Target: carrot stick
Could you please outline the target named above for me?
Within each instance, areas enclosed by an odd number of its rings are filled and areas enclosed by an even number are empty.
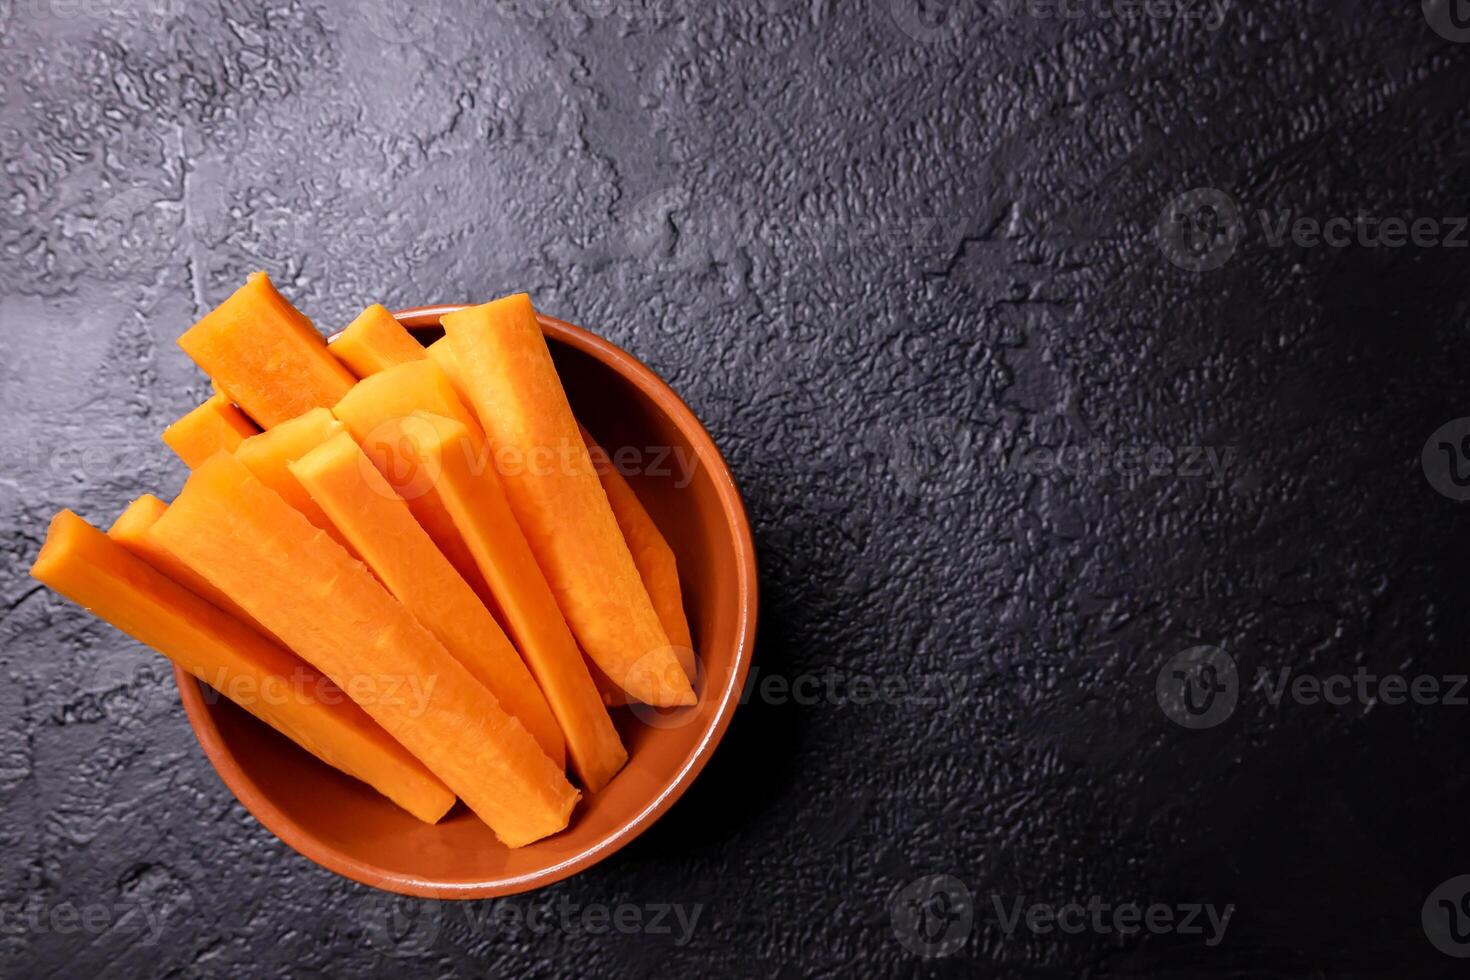
[[[683,604],[674,553],[624,477],[616,470],[606,452],[599,447],[585,428],[578,425],[616,520],[661,622],[674,647],[681,666],[692,683],[696,679],[695,654]],[[447,337],[434,342],[426,350],[454,386],[462,402],[473,404],[463,384],[457,359]],[[587,659],[589,671],[606,705],[616,706],[628,703],[626,694],[604,674],[594,661]]]
[[[254,475],[299,511],[316,527],[326,532],[350,552],[355,552],[348,540],[292,473],[288,465],[336,434],[345,431],[343,425],[326,408],[314,408],[293,419],[281,423],[265,432],[245,440],[234,450],[234,454]]]
[[[425,348],[429,358],[437,364],[451,384],[463,403],[473,409],[473,401],[465,388],[456,357],[447,337],[442,337]]]
[[[438,496],[473,553],[498,600],[505,624],[550,704],[565,735],[572,764],[585,790],[599,791],[626,762],[627,753],[599,697],[570,630],[511,510],[495,469],[481,463],[476,445],[478,436],[460,422],[419,411],[399,424],[390,441],[398,448],[397,465],[433,475],[432,492]]]
[[[165,502],[151,494],[144,494],[131,502],[108,530],[108,537],[173,580],[262,634],[269,636],[269,632],[255,620],[228,595],[158,546],[150,539],[147,532],[168,508]]]
[[[349,699],[328,697],[328,692],[339,694],[309,665],[171,579],[69,511],[62,511],[52,522],[45,543],[30,574],[135,639],[150,646],[328,764],[369,784],[422,821],[436,823],[454,803],[454,795],[425,767]]]
[[[417,360],[383,370],[358,382],[334,407],[334,414],[344,423],[363,450],[407,503],[418,521],[455,568],[492,612],[499,614],[495,598],[470,551],[436,494],[430,493],[419,473],[395,465],[396,454],[387,436],[398,422],[420,409],[460,420],[478,430],[478,426],[442,371],[431,360]]]
[[[328,350],[334,355],[358,377],[363,378],[400,363],[422,359],[427,356],[424,348],[381,304],[373,304],[364,310],[342,333],[329,343]]]
[[[543,694],[513,646],[479,598],[438,549],[404,503],[344,430],[291,464],[289,468],[389,590],[443,646],[498,698],[502,706],[525,725],[543,749],[559,767],[565,766],[565,742]]]
[[[447,350],[442,340],[431,348],[431,361],[393,367],[360,382],[335,409],[378,470],[406,500],[413,514],[508,632],[538,681],[566,738],[573,768],[585,789],[598,791],[624,765],[626,752],[597,696],[608,703],[625,704],[627,699],[611,681],[587,691],[587,680],[602,676],[580,652],[520,530],[507,509],[492,510],[497,500],[503,504],[504,492],[490,462],[482,430],[454,391],[434,349]],[[452,419],[466,435],[454,450],[486,488],[478,494],[493,516],[452,513],[440,462],[424,452],[438,441],[439,430],[405,425],[421,409],[431,417]],[[469,561],[474,576],[465,572],[463,562]]]
[[[255,477],[235,458],[219,453],[193,472],[179,496],[148,533],[178,558],[232,596],[256,618],[327,675],[464,800],[507,846],[519,847],[565,828],[579,795],[519,720],[507,713],[494,696],[355,559]],[[422,704],[365,688],[364,677],[376,672],[417,682],[431,692]]]
[[[683,669],[692,683],[695,679],[695,656],[692,639],[684,608],[675,554],[627,480],[613,463],[610,456],[582,426],[581,433],[614,515],[640,575]]]
[[[528,297],[520,294],[445,315],[441,320],[489,442],[511,506],[572,630],[588,655],[633,698],[661,707],[694,704],[696,696],[661,624],[588,455]]]
[[[232,451],[245,439],[261,431],[221,393],[217,392],[165,429],[161,438],[188,467],[193,468],[218,451]]]
[[[265,272],[251,273],[246,284],[180,336],[178,343],[193,361],[220,386],[241,409],[262,427],[269,428],[293,418],[313,407],[330,407],[353,385],[353,375],[326,351],[326,344],[310,322],[276,291]]]

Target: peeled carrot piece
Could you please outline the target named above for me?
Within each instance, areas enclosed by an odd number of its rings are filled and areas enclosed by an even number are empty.
[[[370,435],[373,427],[382,426],[410,416],[416,411],[424,411],[451,418],[478,429],[478,423],[470,409],[459,397],[448,377],[433,359],[421,359],[392,366],[360,381],[333,407],[333,412],[356,433],[359,429]]]
[[[62,511],[52,522],[47,538],[30,574],[135,639],[150,646],[328,764],[362,780],[423,821],[436,823],[454,803],[454,795],[420,762],[349,699],[317,696],[327,682],[314,668],[171,579],[69,511]]]
[[[682,601],[675,556],[622,474],[618,472],[608,455],[582,426],[581,431],[590,456],[641,577],[683,669],[692,682],[696,679],[695,655]],[[611,707],[628,704],[628,696],[589,658],[588,669],[604,703]]]
[[[586,652],[630,696],[649,704],[665,707],[692,704],[697,699],[656,612],[590,460],[528,296],[521,294],[447,314],[441,320],[489,442],[512,508],[572,630]]]
[[[549,702],[566,739],[573,768],[586,790],[599,791],[625,763],[628,756],[593,684],[571,632],[509,506],[502,484],[493,467],[476,465],[476,434],[457,421],[419,411],[399,424],[395,442],[400,448],[402,463],[434,475],[433,487],[470,547],[498,599],[504,622]]]
[[[473,406],[473,402],[464,386],[457,360],[447,337],[442,337],[425,348],[427,354],[440,368],[453,387],[463,403],[467,406]]]
[[[690,631],[684,608],[675,554],[626,479],[613,463],[610,457],[585,428],[581,426],[581,433],[614,515],[659,618],[691,683],[695,678],[695,658]]]
[[[173,555],[152,542],[147,533],[167,509],[167,504],[156,496],[145,494],[132,501],[107,531],[108,537],[122,545],[133,554],[172,579],[259,632],[269,636],[268,632],[228,595],[178,560]]]
[[[188,467],[193,468],[218,451],[232,451],[245,439],[261,431],[221,393],[217,392],[165,429],[161,438]]]
[[[359,381],[332,409],[396,491],[407,501],[412,513],[450,562],[492,611],[498,612],[495,599],[469,549],[436,495],[427,490],[425,475],[396,463],[398,456],[389,436],[398,422],[419,409],[459,420],[479,431],[478,425],[441,370],[431,360],[419,360],[391,367]]]
[[[408,506],[380,474],[345,430],[289,465],[292,472],[386,586],[414,617],[437,637],[444,647],[496,696],[504,708],[522,722],[558,767],[565,767],[565,745],[562,733],[539,687],[507,637],[475,593],[442,554],[412,515]]]
[[[328,349],[360,379],[400,363],[423,359],[427,356],[424,348],[381,304],[373,304],[365,309],[340,335],[330,342]]]
[[[300,655],[323,671],[461,798],[509,847],[518,847],[564,829],[579,795],[521,722],[506,712],[496,698],[356,560],[255,477],[234,457],[219,453],[196,470],[150,534],[184,563],[228,593]],[[374,673],[433,686],[421,704],[407,703],[397,691],[366,690]]]
[[[695,654],[685,613],[674,554],[626,480],[584,427],[579,427],[590,456],[636,566],[683,669],[692,683],[696,677]],[[446,336],[428,346],[428,353],[454,386],[462,401],[471,403],[460,376],[460,369],[449,340]],[[627,704],[627,695],[604,674],[594,661],[587,659],[589,671],[605,703],[614,706]]]
[[[256,422],[267,429],[289,420],[314,407],[331,407],[352,385],[354,376],[327,351],[325,342],[310,322],[276,291],[264,271],[250,274],[246,284],[180,336],[178,343],[195,363],[207,374]]]
[[[343,425],[325,408],[315,408],[241,443],[233,453],[254,475],[304,515],[313,525],[324,531],[349,550],[354,551],[347,539],[321,507],[298,481],[289,468],[290,463],[300,458],[336,434],[345,432]]]

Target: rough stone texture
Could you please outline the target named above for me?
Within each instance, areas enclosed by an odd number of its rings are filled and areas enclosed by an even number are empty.
[[[1417,4],[1231,3],[1220,28],[1179,16],[1057,18],[1051,5],[871,3],[391,0],[9,0],[0,7],[4,187],[0,237],[0,672],[0,973],[6,976],[895,975],[1258,977],[1461,975],[1423,934],[1419,909],[1436,884],[1470,870],[1465,707],[1271,704],[1257,672],[1450,674],[1465,670],[1467,506],[1433,491],[1419,467],[1428,434],[1466,411],[1467,249],[1272,244],[1281,215],[1439,217],[1470,214],[1470,48],[1432,32]],[[259,266],[324,327],[341,325],[368,299],[398,305],[487,298],[515,287],[633,351],[674,383],[721,444],[745,492],[762,560],[763,604],[757,685],[705,775],[657,826],[616,858],[544,893],[502,903],[394,905],[297,857],[243,812],[200,755],[161,660],[31,582],[24,572],[58,507],[105,523],[140,490],[175,491],[183,476],[157,432],[207,390],[172,338]],[[1223,943],[1196,936],[1005,932],[994,903],[1088,901],[1235,904]],[[1234,715],[1210,730],[1185,730],[1159,710],[1154,679],[1171,656],[1202,643],[1230,652],[1244,680]],[[1167,260],[1153,228],[1166,202],[1194,187],[1218,187],[1239,204],[1243,237],[1221,269],[1192,273]],[[942,872],[972,896],[975,923],[949,955],[923,959],[905,946],[905,885]],[[533,927],[517,915],[558,903],[701,906],[693,935]],[[1091,462],[1058,472],[1037,451],[1087,448]],[[1131,451],[1158,447],[1156,473],[1121,472]],[[787,698],[764,678],[815,678]]]

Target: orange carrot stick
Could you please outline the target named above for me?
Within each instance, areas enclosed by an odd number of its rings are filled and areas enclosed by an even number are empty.
[[[278,293],[264,272],[251,273],[246,284],[185,332],[178,340],[180,347],[256,422],[266,429],[293,418],[314,407],[330,407],[353,385],[353,375],[326,351],[326,343],[307,319]]]
[[[122,545],[129,551],[178,583],[257,631],[269,636],[268,632],[228,595],[158,546],[150,539],[147,532],[168,508],[165,502],[151,494],[144,494],[131,502],[108,530],[108,537]]]
[[[695,653],[684,607],[675,554],[627,480],[613,463],[610,456],[582,426],[581,433],[616,520],[661,622],[689,679],[695,681]]]
[[[419,409],[454,418],[478,429],[477,424],[441,370],[431,360],[417,360],[383,370],[358,382],[334,407],[334,414],[346,425],[351,434],[397,492],[405,499],[414,515],[446,557],[492,612],[498,613],[497,603],[470,551],[436,494],[430,493],[417,473],[395,465],[396,453],[388,438],[400,421]]]
[[[147,644],[325,762],[369,784],[421,820],[434,824],[453,806],[454,796],[433,774],[350,700],[326,696],[338,689],[319,685],[325,680],[309,665],[195,594],[67,510],[53,520],[45,543],[30,574],[143,644]]]
[[[344,430],[292,463],[289,468],[389,590],[455,657],[500,700],[502,706],[525,725],[543,749],[560,768],[565,766],[565,745],[562,733],[542,693],[514,647],[478,597],[437,548],[403,501]]]
[[[691,682],[695,679],[695,655],[683,603],[674,553],[624,477],[616,470],[606,452],[599,447],[584,427],[579,426],[590,456],[636,566],[680,662]],[[472,403],[463,385],[457,360],[446,336],[427,347],[429,355],[452,383],[463,402]],[[605,703],[614,706],[628,703],[626,695],[589,659],[589,671]]]
[[[473,409],[473,402],[464,386],[458,363],[447,337],[442,337],[426,348],[427,354],[440,368],[464,404]]]
[[[217,392],[165,429],[161,438],[188,467],[193,468],[218,451],[232,451],[245,439],[261,431],[221,393]]]
[[[342,333],[329,343],[328,349],[360,379],[400,363],[422,359],[427,356],[424,348],[381,304],[373,304],[364,310]]]
[[[179,496],[149,532],[164,548],[226,592],[297,652],[332,679],[467,803],[508,847],[518,847],[564,829],[579,796],[521,722],[506,712],[496,698],[355,559],[255,477],[236,458],[219,453],[193,472]],[[430,695],[420,704],[365,685],[375,671],[424,685]]]
[[[355,552],[348,540],[292,473],[289,465],[336,434],[345,432],[343,425],[325,408],[314,408],[259,435],[244,440],[233,453],[254,475],[304,515],[313,525],[327,533],[350,552]]]
[[[489,442],[511,506],[572,630],[588,655],[633,698],[662,708],[695,703],[695,694],[663,628],[591,462],[528,297],[520,294],[445,315],[441,320]]]
[[[460,422],[419,411],[399,424],[391,441],[400,453],[398,464],[432,476],[432,492],[438,496],[472,551],[497,598],[506,626],[542,689],[565,734],[572,765],[585,789],[599,791],[626,762],[627,754],[596,691],[571,632],[509,506],[495,468],[477,463],[476,435]]]

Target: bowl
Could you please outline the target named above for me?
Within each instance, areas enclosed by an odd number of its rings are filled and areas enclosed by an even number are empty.
[[[322,866],[363,884],[407,895],[462,899],[511,895],[552,884],[609,857],[656,821],[689,788],[726,731],[746,680],[754,641],[757,607],[756,563],[750,528],[735,483],[711,438],[680,398],[646,366],[626,352],[572,324],[542,315],[539,319],[575,412],[609,453],[626,448],[619,464],[676,553],[687,612],[701,668],[696,705],[670,712],[625,708],[611,711],[629,752],[629,763],[601,792],[583,796],[566,831],[517,850],[507,848],[460,803],[436,826],[420,822],[365,785],[325,765],[224,698],[209,695],[191,675],[174,670],[184,708],[207,757],[244,808],[293,849]],[[436,306],[403,310],[395,316],[426,343],[441,333],[438,318],[460,306]]]

